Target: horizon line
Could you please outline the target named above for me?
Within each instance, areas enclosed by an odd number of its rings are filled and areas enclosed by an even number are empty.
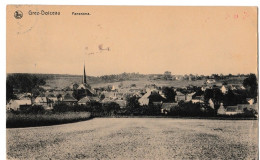
[[[243,75],[256,74],[257,76],[257,73],[249,72],[251,73],[235,73],[237,74],[232,73],[226,74],[220,73],[204,74],[196,74],[192,73],[182,74],[172,74],[170,75],[182,76],[189,75],[191,74],[195,76],[197,75],[200,76],[210,76],[214,74],[219,75],[228,76],[229,74],[234,75]],[[83,74],[79,74],[63,73],[41,73],[19,72],[6,72],[6,74],[40,74],[45,75],[43,74],[48,75],[64,75],[79,76],[83,76]],[[144,74],[146,73],[132,72],[123,72],[121,73],[117,73],[107,74],[99,75],[93,76],[95,75],[90,75],[86,74],[87,76],[92,77],[98,77],[110,75],[118,75],[126,73],[129,74],[133,73],[143,75],[162,75],[165,73],[148,73]]]

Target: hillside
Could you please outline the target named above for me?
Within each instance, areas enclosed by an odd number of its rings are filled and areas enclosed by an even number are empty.
[[[136,84],[137,88],[142,88],[146,85],[151,84],[155,84],[158,86],[163,86],[184,87],[190,85],[199,86],[203,85],[207,76],[202,79],[193,81],[187,80],[167,80],[159,79],[155,80],[150,78],[150,77],[155,75],[147,75],[136,73],[121,73],[123,74],[113,75],[107,75],[95,77],[93,76],[87,76],[87,81],[93,88],[97,87],[101,87],[109,85],[113,85],[117,86],[120,84],[125,86],[129,86],[132,84]],[[78,75],[58,74],[33,74],[45,80],[47,85],[53,88],[60,88],[60,89],[68,86],[73,83],[78,83],[78,84],[82,83],[82,75]],[[226,82],[229,84],[242,84],[243,80],[247,77],[245,76],[233,76],[229,77],[225,77],[224,79],[217,80],[217,83],[221,83]],[[26,73],[13,73],[11,74],[7,74],[8,77],[8,75],[19,74],[28,74]]]

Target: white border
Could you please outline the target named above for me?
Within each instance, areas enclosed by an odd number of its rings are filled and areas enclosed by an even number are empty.
[[[111,1],[105,0],[90,0],[82,1],[68,0],[64,1],[58,0],[46,0],[42,1],[28,0],[0,0],[0,18],[1,22],[0,29],[0,36],[1,34],[0,41],[0,74],[1,72],[0,81],[1,86],[0,99],[1,104],[0,111],[0,128],[1,126],[0,135],[1,139],[0,140],[1,147],[0,154],[0,159],[6,159],[6,130],[5,102],[6,90],[5,92],[6,76],[6,4],[18,4],[53,5],[118,5],[145,6],[143,5],[150,6],[256,6],[260,7],[260,0],[215,0],[214,2],[211,0],[153,0],[129,0],[125,1],[121,0],[115,0]],[[258,17],[258,23],[259,21],[259,15]],[[258,26],[258,32],[259,30],[259,24]],[[258,45],[259,47],[259,40]],[[258,61],[259,63],[259,56]],[[258,73],[259,76],[259,70]]]

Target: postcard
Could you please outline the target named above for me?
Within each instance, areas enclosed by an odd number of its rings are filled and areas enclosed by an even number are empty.
[[[153,159],[258,159],[258,54],[257,7],[210,6],[206,7],[190,6],[94,6],[60,5],[6,5],[6,112],[6,159]]]

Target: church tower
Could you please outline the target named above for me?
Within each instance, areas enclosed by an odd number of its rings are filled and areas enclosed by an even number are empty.
[[[84,63],[84,67],[83,80],[83,84],[87,84],[86,78],[85,65],[85,61]]]

